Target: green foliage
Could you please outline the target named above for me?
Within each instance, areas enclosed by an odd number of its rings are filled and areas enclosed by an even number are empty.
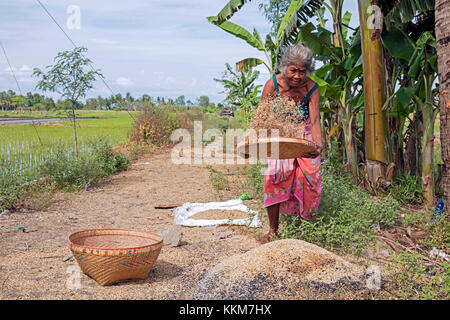
[[[121,153],[113,151],[113,146],[108,140],[104,139],[99,139],[97,140],[92,140],[88,141],[87,146],[89,150],[95,161],[98,161],[98,167],[102,173],[102,177],[106,177],[118,172],[122,171],[127,169],[130,163],[129,159]]]
[[[407,175],[400,173],[393,181],[388,190],[393,198],[401,203],[408,204],[421,204],[423,201],[421,184],[420,177],[417,176]]]
[[[395,199],[388,197],[381,199],[374,199],[366,192],[355,186],[347,174],[336,174],[325,165],[322,168],[322,184],[323,192],[318,212],[315,219],[310,221],[302,221],[299,230],[300,238],[306,241],[311,242],[326,248],[343,252],[361,252],[369,241],[373,239],[373,229],[372,225],[377,222],[381,227],[392,225],[398,216],[398,203]]]
[[[210,100],[208,96],[204,96],[204,95],[199,97],[197,102],[200,107],[208,107],[210,104]]]
[[[132,131],[130,134],[130,141],[137,144],[149,144],[160,147],[170,145],[171,143],[170,137],[172,132],[179,127],[181,119],[179,114],[176,113],[173,106],[169,105],[165,105],[162,107],[158,107],[150,103],[147,103],[142,106],[142,110],[138,117],[134,122]]]
[[[391,197],[374,199],[366,192],[354,185],[348,175],[341,172],[336,172],[334,167],[330,165],[322,165],[322,196],[318,212],[315,219],[311,221],[303,220],[298,227],[299,217],[293,216],[281,215],[279,232],[280,238],[298,238],[313,243],[331,250],[354,253],[361,252],[369,241],[373,239],[373,224],[376,223],[383,227],[393,224],[398,215],[397,210],[399,206],[397,201]],[[244,171],[252,190],[252,196],[262,202],[264,189],[264,177],[261,173],[262,165],[254,165]]]
[[[216,196],[220,199],[222,199],[222,191],[227,190],[231,189],[230,188],[229,182],[226,176],[220,171],[213,168],[212,166],[208,165],[207,167],[209,171],[209,178],[212,186],[213,186]]]
[[[84,55],[87,49],[83,47],[78,47],[70,51],[59,52],[55,58],[55,64],[47,67],[48,71],[46,74],[38,68],[34,68],[33,76],[41,78],[36,88],[46,91],[56,92],[60,94],[62,98],[75,101],[85,96],[88,90],[92,88],[96,77],[97,76],[103,77],[99,70],[86,71],[85,69],[91,65],[91,60],[85,57]]]
[[[260,101],[259,93],[260,85],[253,84],[259,75],[259,72],[251,69],[251,68],[247,71],[243,71],[235,73],[227,62],[226,69],[221,79],[213,79],[216,81],[221,83],[224,87],[225,91],[223,92],[227,94],[226,100],[229,104],[242,111],[247,119],[251,118]]]
[[[20,174],[16,174],[13,167],[6,161],[1,161],[0,164],[0,214],[4,210],[9,210],[14,209],[18,206],[21,194],[26,188],[25,184],[28,180],[26,176]]]
[[[263,171],[266,166],[260,163],[258,164],[244,167],[242,173],[245,177],[244,186],[245,190],[250,191],[251,196],[263,203],[264,195],[264,178]]]
[[[90,141],[80,154],[78,160],[74,158],[66,148],[62,147],[57,148],[54,157],[44,162],[41,168],[41,175],[49,178],[56,183],[57,187],[67,191],[79,190],[83,188],[99,182],[102,179],[118,171],[124,170],[128,167],[129,163],[128,159],[121,154],[114,152],[110,143],[98,140],[99,141]]]
[[[401,251],[393,260],[389,265],[389,269],[392,273],[391,278],[393,279],[388,284],[390,291],[401,299],[448,299],[450,292],[450,265],[447,261],[442,261],[436,264],[425,263],[422,257],[417,252]]]
[[[262,2],[258,5],[259,10],[262,11],[267,21],[271,23],[272,36],[276,36],[277,31],[279,28],[282,18],[285,14],[289,6],[291,1],[287,0],[270,0]]]
[[[265,43],[256,29],[251,33],[242,27],[227,20],[244,5],[246,1],[236,0],[230,0],[220,12],[217,16],[211,16],[207,18],[209,22],[217,26],[223,30],[237,37],[242,39],[257,50],[265,53],[267,60],[266,62],[255,58],[246,58],[236,63],[238,71],[247,70],[259,64],[264,64],[272,75],[276,72],[281,54],[281,50],[284,46],[294,43],[297,37],[300,25],[307,22],[323,4],[321,0],[307,0],[301,1],[297,0],[291,1],[286,11],[280,23],[276,25],[276,37],[275,42],[269,34],[266,35]],[[269,5],[268,9],[271,10]]]
[[[426,229],[430,232],[429,236],[423,239],[420,239],[420,244],[430,249],[434,247],[444,249],[444,250],[450,248],[450,221],[446,215],[435,221],[427,224]]]

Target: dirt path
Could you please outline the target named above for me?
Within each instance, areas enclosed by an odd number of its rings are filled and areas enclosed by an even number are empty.
[[[118,174],[93,190],[74,194],[60,193],[55,196],[49,208],[40,212],[16,212],[0,218],[0,299],[192,299],[197,284],[203,273],[212,267],[223,258],[250,250],[258,245],[253,234],[238,227],[220,226],[215,228],[183,227],[182,244],[177,247],[164,246],[148,278],[144,280],[121,283],[105,287],[100,286],[93,280],[81,273],[81,286],[76,288],[77,264],[73,259],[63,263],[63,259],[71,254],[68,244],[68,236],[73,232],[85,229],[98,228],[125,228],[157,232],[164,230],[173,225],[172,210],[154,209],[155,205],[190,202],[203,202],[216,201],[209,179],[209,171],[205,165],[172,165],[169,153],[149,156],[136,161],[139,165],[131,165],[128,171]],[[225,230],[233,230],[232,236],[221,240],[213,234]],[[14,226],[27,226],[27,232],[11,231]]]

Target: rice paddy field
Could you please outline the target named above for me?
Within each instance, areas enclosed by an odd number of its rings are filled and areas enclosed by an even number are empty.
[[[46,114],[45,112],[24,113],[0,112],[0,120],[11,119],[34,119],[34,124],[4,124],[0,124],[0,162],[2,169],[8,168],[14,172],[33,176],[40,164],[51,157],[57,148],[63,148],[67,153],[68,157],[72,156],[74,143],[72,122],[68,119],[62,122],[40,123],[38,119],[51,118],[68,118],[67,112],[55,112]],[[77,111],[77,133],[79,148],[81,152],[88,141],[98,139],[107,140],[113,144],[119,144],[126,141],[133,122],[133,118],[137,118],[137,112],[117,111]]]

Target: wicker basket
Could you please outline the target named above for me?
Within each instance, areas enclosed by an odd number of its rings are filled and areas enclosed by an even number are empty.
[[[147,232],[122,229],[93,229],[78,232],[71,234],[69,238],[70,248],[83,273],[91,277],[101,285],[107,285],[124,280],[133,279],[146,279],[160,252],[163,244],[162,237],[156,234]]]
[[[237,146],[237,153],[243,157],[247,157],[250,156],[259,158],[282,159],[304,158],[307,153],[317,152],[317,146],[312,142],[302,138],[278,137],[276,138],[272,137],[270,138],[261,138],[254,140],[247,141]]]

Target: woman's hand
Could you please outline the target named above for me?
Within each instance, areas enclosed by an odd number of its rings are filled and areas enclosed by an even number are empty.
[[[315,151],[304,154],[303,158],[315,158],[321,154],[322,150],[322,146],[318,145],[317,146]]]

